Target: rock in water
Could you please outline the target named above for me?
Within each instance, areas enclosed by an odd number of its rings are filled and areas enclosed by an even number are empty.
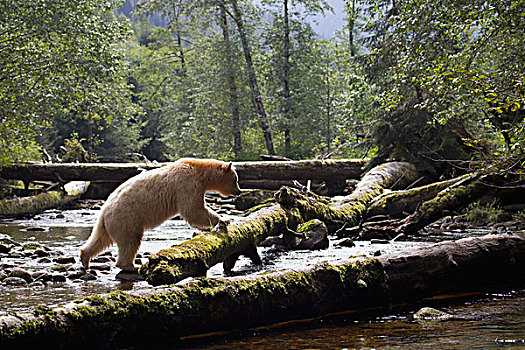
[[[307,222],[298,227],[297,233],[304,234],[304,238],[298,244],[296,249],[306,249],[311,250],[324,249],[328,248],[329,244],[328,235],[328,231],[326,226],[321,220],[315,219]]]

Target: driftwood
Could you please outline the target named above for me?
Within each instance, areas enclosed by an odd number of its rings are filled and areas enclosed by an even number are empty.
[[[154,346],[164,341],[173,343],[179,337],[210,332],[249,328],[279,322],[321,316],[336,312],[358,310],[366,308],[388,308],[399,303],[416,302],[424,298],[450,293],[467,292],[484,292],[495,286],[521,287],[525,280],[525,233],[510,235],[488,235],[483,237],[463,239],[376,258],[362,258],[338,265],[320,264],[306,271],[276,272],[252,278],[196,279],[183,284],[140,291],[119,291],[82,299],[57,308],[40,307],[31,312],[0,316],[0,348],[15,349],[45,345],[56,349],[77,348],[119,348],[133,346]]]
[[[346,179],[358,179],[362,173],[362,168],[368,160],[358,159],[342,159],[340,160],[319,160],[283,161],[233,162],[238,173],[241,188],[265,188],[265,184],[270,189],[278,188],[280,181],[282,186],[292,180],[325,182],[329,193],[339,193],[344,188]],[[55,181],[123,182],[129,178],[145,170],[150,170],[162,166],[162,164],[150,163],[60,163],[53,164],[45,163],[15,163],[0,165],[0,178],[21,180],[26,184],[36,180]]]
[[[159,252],[150,256],[148,262],[141,267],[139,271],[153,285],[174,283],[188,277],[201,276],[213,265],[223,261],[225,271],[231,270],[240,254],[250,257],[254,263],[259,263],[260,259],[257,254],[256,246],[268,236],[276,236],[290,229],[295,231],[299,224],[315,219],[321,220],[330,228],[348,221],[357,221],[366,209],[368,203],[386,188],[408,186],[417,176],[417,172],[411,164],[399,162],[392,162],[375,167],[363,177],[352,194],[333,204],[313,194],[303,194],[299,190],[284,187],[275,195],[278,203],[254,212],[241,220],[235,221],[219,231],[200,234],[190,240]]]
[[[48,209],[55,208],[68,204],[80,198],[81,195],[86,192],[89,186],[89,182],[77,182],[79,181],[65,184],[62,189],[45,192],[31,196],[25,197],[11,198],[0,200],[0,217],[17,217],[36,214],[37,213]]]

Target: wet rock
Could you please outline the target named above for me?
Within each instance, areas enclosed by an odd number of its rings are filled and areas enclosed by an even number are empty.
[[[372,255],[375,257],[380,256],[382,255],[380,254],[382,254],[380,250],[375,251]]]
[[[52,262],[51,259],[50,259],[47,257],[42,257],[44,258],[40,258],[40,259],[36,261],[40,264],[48,264]]]
[[[63,275],[59,273],[44,273],[44,274],[37,278],[36,281],[41,281],[45,283],[50,282],[56,283],[57,282],[64,282],[66,281],[66,277]]]
[[[55,262],[59,264],[74,264],[76,261],[74,257],[66,256],[61,256],[54,259],[52,260]]]
[[[423,320],[446,320],[454,317],[453,316],[453,315],[437,309],[429,307],[423,307],[413,315],[414,319]]]
[[[25,243],[22,248],[25,251],[34,251],[38,249],[42,249],[42,247],[39,243],[33,242],[29,243]]]
[[[333,245],[336,245],[334,246],[347,247],[355,247],[356,245],[354,241],[350,238],[347,238],[340,241]]]
[[[4,280],[7,276],[6,274],[1,271],[0,272],[0,281]]]
[[[324,249],[328,248],[329,244],[328,235],[328,230],[325,224],[321,221],[317,219],[306,222],[297,228],[297,233],[304,234],[305,238],[300,241],[296,249],[306,249],[311,250]]]
[[[36,280],[41,276],[47,273],[46,271],[42,270],[34,272],[31,275],[34,280]]]
[[[117,280],[130,282],[139,281],[144,281],[145,279],[144,277],[136,272],[132,272],[121,270],[115,277]]]
[[[78,279],[87,274],[88,272],[81,266],[73,265],[68,268],[66,273],[66,277],[70,279]]]
[[[51,267],[51,270],[55,272],[66,272],[71,266],[71,264],[66,264],[62,265],[59,265]]]
[[[29,284],[28,283],[25,279],[18,277],[8,277],[4,279],[3,279],[1,283],[2,285],[7,286],[17,287],[18,286],[26,286]]]
[[[42,287],[46,285],[45,284],[44,281],[38,280],[36,280],[28,284],[28,287],[34,288],[38,287]]]
[[[90,271],[89,273],[86,273],[78,278],[79,280],[86,281],[92,281],[97,280],[97,276]]]
[[[25,283],[30,283],[33,281],[33,277],[32,276],[28,271],[21,269],[16,269],[12,271],[7,275],[7,278],[11,278],[12,277],[17,278],[21,278],[25,280],[27,282]]]
[[[51,255],[51,253],[50,252],[43,249],[36,249],[33,254],[35,257],[39,258],[43,257],[47,257]]]
[[[11,246],[9,246],[5,244],[0,244],[0,253],[5,254],[9,253],[11,249]]]
[[[10,236],[4,234],[0,234],[0,242],[4,243],[5,244],[15,245],[16,246],[20,246],[21,244],[11,239]]]

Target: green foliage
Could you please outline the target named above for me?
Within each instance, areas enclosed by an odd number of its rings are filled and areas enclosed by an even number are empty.
[[[523,164],[525,114],[523,106],[525,102],[524,77],[525,62],[521,52],[525,44],[524,27],[525,2],[519,0],[491,1],[457,1],[405,0],[393,2],[381,0],[364,1],[369,14],[367,43],[372,51],[372,60],[369,72],[380,70],[375,78],[383,87],[376,96],[388,112],[396,113],[409,109],[418,109],[429,115],[429,121],[443,124],[450,120],[468,119],[466,124],[474,125],[476,137],[466,136],[471,145],[488,142],[492,145],[483,149],[483,158],[493,159],[488,163],[476,163],[482,169],[501,168],[522,174]],[[500,133],[500,137],[491,137],[494,132]]]
[[[119,20],[111,13],[120,1],[112,0],[99,1],[91,0],[41,0],[29,1],[7,0],[0,3],[0,107],[0,142],[7,145],[6,151],[8,155],[2,157],[2,161],[31,156],[25,152],[17,153],[23,147],[33,144],[36,136],[57,119],[110,120],[113,115],[128,115],[130,106],[126,98],[127,85],[124,79],[123,53],[121,43],[129,34],[127,22]]]
[[[77,133],[73,133],[70,139],[66,139],[64,143],[65,151],[61,158],[63,162],[86,162],[87,158],[87,153],[81,143],[81,142],[86,140],[84,139],[79,139]]]
[[[505,213],[499,206],[496,201],[485,203],[480,203],[479,201],[474,203],[469,204],[465,211],[465,220],[472,223],[481,224],[495,223],[499,221],[499,218]]]

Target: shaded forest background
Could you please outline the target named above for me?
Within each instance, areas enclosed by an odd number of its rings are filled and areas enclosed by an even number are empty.
[[[372,157],[371,166],[387,159],[412,161],[422,171],[434,176],[447,175],[474,168],[521,174],[524,164],[524,63],[525,2],[521,0],[456,2],[368,0],[345,0],[345,23],[332,38],[322,38],[312,29],[311,18],[332,11],[328,1],[318,0],[167,0],[131,1],[60,0],[8,1],[0,3],[0,163],[40,159],[44,150],[53,161],[82,161],[121,162],[143,160],[169,161],[185,156],[217,158],[227,160],[256,160],[262,154],[276,154],[295,159],[322,157]]]

